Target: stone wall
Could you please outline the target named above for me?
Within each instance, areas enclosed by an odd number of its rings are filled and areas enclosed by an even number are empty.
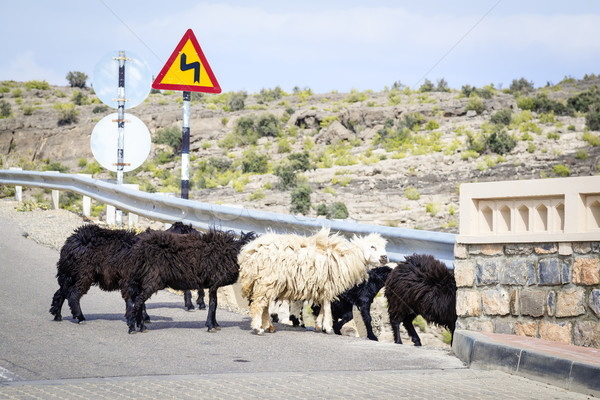
[[[554,341],[582,346],[600,348],[600,241],[582,242],[491,244],[455,244],[455,275],[457,286],[457,329],[462,329],[529,336]]]

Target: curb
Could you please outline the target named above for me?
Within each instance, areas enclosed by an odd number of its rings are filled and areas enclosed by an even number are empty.
[[[589,395],[600,397],[600,364],[573,359],[567,355],[562,356],[523,347],[516,347],[479,332],[455,330],[452,348],[457,357],[470,368],[486,370],[499,370],[515,375],[560,387],[564,389]],[[532,341],[539,340],[532,337]]]

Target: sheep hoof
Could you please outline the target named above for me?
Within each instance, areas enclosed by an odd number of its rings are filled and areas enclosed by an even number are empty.
[[[325,329],[325,331],[324,329],[325,333],[330,334],[334,334],[334,333],[333,329]]]
[[[54,317],[54,321],[62,321],[62,317],[57,315],[57,316]]]
[[[275,330],[274,326],[271,325],[270,327],[269,325],[268,332],[271,333],[275,332]]]
[[[219,329],[216,327],[212,327],[214,328],[210,328],[209,327],[208,332],[212,333],[216,333],[220,328]]]
[[[136,334],[138,332],[134,329],[132,329],[130,328],[128,332],[130,335]]]
[[[259,336],[264,336],[264,330],[262,329],[254,329],[254,333]]]
[[[145,328],[141,328],[140,331],[142,333],[147,333],[148,331],[148,329],[144,327]]]
[[[194,307],[193,306],[189,308],[186,308],[186,311],[190,312],[194,312],[196,311]]]

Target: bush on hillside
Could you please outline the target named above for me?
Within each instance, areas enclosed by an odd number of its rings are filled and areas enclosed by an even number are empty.
[[[85,73],[77,71],[70,71],[66,76],[66,78],[70,86],[71,87],[84,88],[86,85],[86,80],[87,82],[88,77]]]

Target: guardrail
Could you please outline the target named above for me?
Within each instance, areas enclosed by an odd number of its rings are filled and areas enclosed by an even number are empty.
[[[58,190],[69,190],[132,213],[154,220],[170,223],[179,221],[204,230],[214,227],[237,232],[244,231],[287,233],[310,234],[324,226],[350,237],[354,234],[363,235],[377,232],[388,241],[387,251],[391,261],[404,261],[404,256],[416,253],[425,253],[430,254],[444,262],[448,267],[453,267],[455,234],[416,230],[358,223],[341,220],[332,220],[274,213],[232,206],[216,205],[133,190],[118,185],[76,175],[51,172],[41,172],[6,170],[0,170],[0,184],[20,186],[32,186]]]

